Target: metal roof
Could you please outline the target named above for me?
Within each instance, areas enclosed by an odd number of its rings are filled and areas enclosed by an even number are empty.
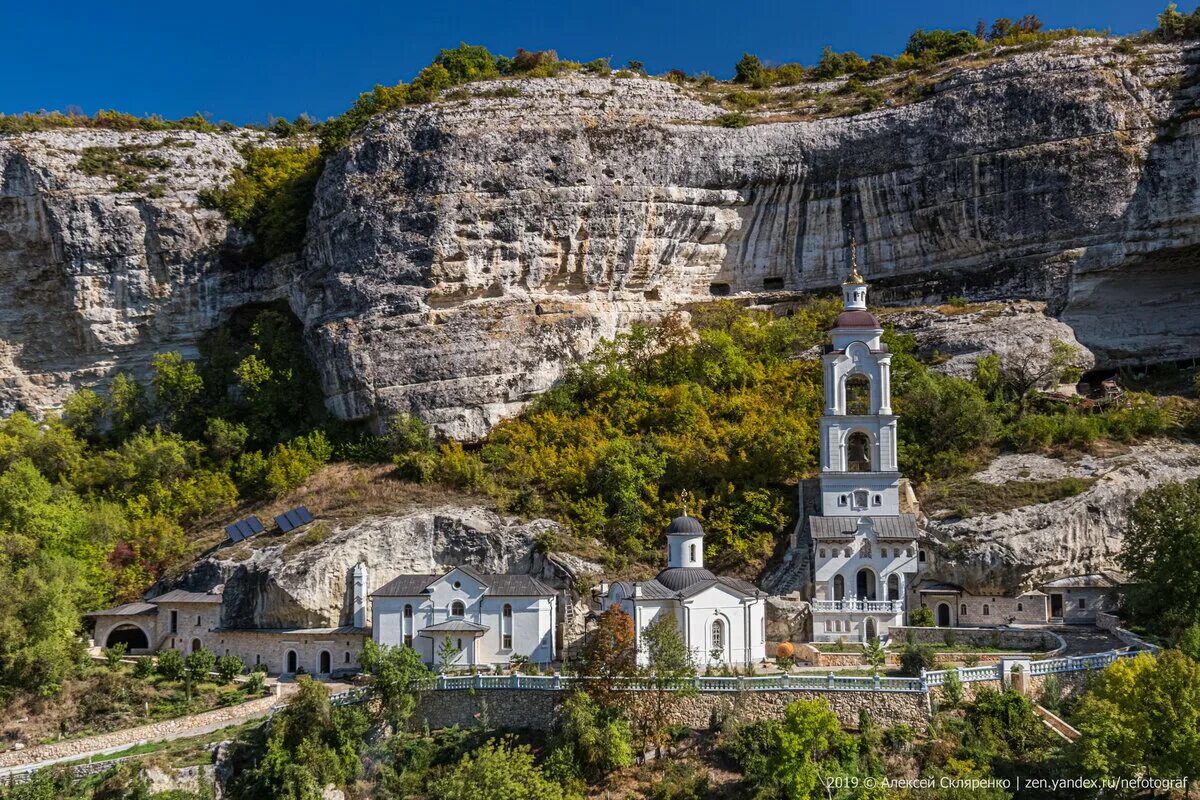
[[[959,593],[963,591],[963,587],[956,584],[945,582],[930,581],[921,584],[917,588],[918,593]]]
[[[667,529],[666,534],[692,534],[703,535],[704,531],[700,522],[696,518],[685,515],[674,518]]]
[[[280,635],[343,635],[354,636],[359,635],[370,636],[372,631],[370,627],[362,628],[351,626],[341,626],[339,627],[311,628],[259,628],[225,627],[214,628],[212,632],[217,633],[256,633]]]
[[[909,512],[893,516],[875,516],[867,514],[852,516],[811,516],[809,519],[812,538],[852,538],[857,530],[859,521],[869,522],[879,539],[902,539],[911,540],[917,538],[917,530],[915,516]]]
[[[154,604],[143,602],[130,602],[107,609],[94,611],[83,615],[87,617],[106,616],[139,616],[156,614],[158,609]]]
[[[494,597],[501,596],[526,597],[550,597],[556,594],[555,590],[530,575],[499,574],[482,573],[475,569],[467,566],[458,566],[441,575],[422,574],[398,576],[374,592],[371,596],[392,597],[418,597],[427,593],[429,586],[448,575],[456,569],[476,580],[485,587],[484,594]]]
[[[716,576],[710,571],[701,567],[675,567],[662,570],[654,580],[672,591],[680,591],[698,582],[707,581],[716,581]]]
[[[165,603],[219,604],[222,599],[222,595],[218,593],[202,592],[192,592],[176,589],[148,601],[156,604]]]
[[[881,327],[877,318],[867,310],[845,310],[839,313],[834,325],[834,329],[866,329],[877,330]]]
[[[634,585],[642,588],[642,597],[636,599],[667,600],[675,599],[682,600],[696,595],[711,587],[720,585],[744,596],[755,596],[760,592],[753,584],[740,579],[723,576],[714,576],[706,570],[695,568],[673,568],[663,572],[675,572],[679,570],[692,570],[698,573],[707,573],[708,577],[698,577],[694,575],[678,589],[663,584],[657,579],[639,582],[614,582],[609,589],[609,597],[614,587],[620,586],[624,597],[630,599],[635,598]]]
[[[418,635],[423,635],[430,632],[438,633],[445,632],[484,633],[489,627],[461,619],[451,619],[444,622],[428,626],[418,631]]]
[[[1115,588],[1129,583],[1128,578],[1123,574],[1111,571],[1105,571],[1099,573],[1069,576],[1040,584],[1041,588]]]

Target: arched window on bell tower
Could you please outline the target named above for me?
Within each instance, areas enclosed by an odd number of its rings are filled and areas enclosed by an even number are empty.
[[[871,383],[869,378],[862,374],[852,374],[846,378],[844,386],[845,394],[845,413],[849,415],[871,415]]]
[[[869,436],[861,431],[855,431],[847,437],[846,454],[846,470],[850,472],[871,472],[871,442]]]

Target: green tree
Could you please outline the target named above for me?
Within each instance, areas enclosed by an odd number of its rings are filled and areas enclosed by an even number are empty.
[[[628,722],[619,713],[619,709],[601,707],[585,691],[575,691],[568,696],[563,705],[558,730],[555,737],[555,748],[567,751],[566,761],[572,765],[573,777],[596,781],[612,771],[629,766],[634,762],[632,735]]]
[[[934,622],[933,611],[926,606],[922,606],[909,612],[908,625],[915,627],[934,627]]]
[[[127,649],[126,643],[118,643],[112,646],[102,649],[102,654],[105,659],[106,665],[109,669],[114,671],[119,669]]]
[[[749,84],[756,86],[766,86],[769,82],[768,72],[758,57],[749,53],[745,53],[735,66],[735,73],[734,82]]]
[[[381,718],[396,729],[401,729],[415,709],[419,693],[427,687],[432,675],[413,648],[379,645],[368,639],[359,658],[364,673],[370,677],[368,690],[379,711]]]
[[[94,443],[99,441],[106,423],[108,412],[107,404],[104,398],[91,389],[83,389],[73,394],[65,401],[62,412],[62,420],[79,438]]]
[[[1075,758],[1087,774],[1104,777],[1142,773],[1159,778],[1179,778],[1191,775],[1200,760],[1200,664],[1177,650],[1166,650],[1155,656],[1144,654],[1116,661],[1095,677],[1076,704],[1073,714],[1076,726],[1083,735],[1076,745]]]
[[[163,417],[173,430],[196,430],[199,414],[197,403],[204,390],[203,382],[194,362],[185,361],[179,352],[157,354],[152,361],[153,376],[152,381],[156,402]]]
[[[245,672],[247,668],[245,661],[241,657],[234,655],[225,655],[216,659],[216,670],[222,682],[227,684],[233,682],[235,678]]]
[[[144,389],[133,377],[126,373],[118,373],[113,379],[108,390],[108,412],[112,426],[112,436],[118,442],[123,441],[147,423],[149,416],[149,406]]]
[[[232,797],[247,800],[266,797],[288,800],[320,800],[326,785],[344,786],[359,770],[359,753],[368,725],[364,712],[353,706],[331,707],[328,691],[323,684],[304,676],[298,680],[298,690],[284,709],[273,717],[270,732],[260,756],[253,755],[256,765],[236,776],[230,788]]]
[[[445,776],[432,781],[429,794],[442,800],[559,800],[564,797],[561,787],[547,779],[536,765],[531,750],[525,745],[515,745],[505,740],[487,742],[472,753],[468,753]]]
[[[176,649],[168,649],[157,652],[157,672],[168,680],[177,681],[181,680],[185,677],[187,670],[183,655]]]
[[[186,657],[185,664],[188,675],[194,682],[208,681],[209,675],[214,669],[218,660],[214,652],[206,648],[200,648],[195,650]]]
[[[819,789],[823,762],[836,759],[839,752],[853,748],[853,739],[843,732],[836,716],[826,701],[820,699],[811,701],[797,701],[786,706],[783,720],[774,730],[773,748],[766,767],[773,784],[779,788],[781,797],[797,799],[815,797]]]
[[[1125,592],[1125,610],[1137,622],[1164,633],[1175,634],[1200,621],[1200,478],[1182,483],[1164,484],[1147,491],[1136,501],[1130,515],[1123,549],[1119,558],[1131,581]]]
[[[489,52],[486,47],[469,45],[461,42],[454,50],[442,49],[434,62],[446,69],[452,84],[459,84],[499,77],[499,72],[495,56]]]
[[[450,636],[445,636],[438,650],[438,656],[442,673],[447,672],[457,661],[462,652],[454,643]]]
[[[864,659],[871,668],[873,672],[877,672],[886,662],[886,653],[878,637],[871,637],[866,646],[864,653]]]
[[[661,748],[665,743],[665,734],[671,708],[684,697],[695,694],[698,690],[695,683],[696,669],[691,653],[680,634],[677,620],[673,613],[664,613],[640,631],[639,644],[645,655],[645,665],[637,669],[641,691],[625,693],[624,700],[629,710],[628,715],[639,738],[643,751]]]

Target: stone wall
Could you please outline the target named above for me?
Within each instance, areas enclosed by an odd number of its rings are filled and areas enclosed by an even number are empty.
[[[219,656],[232,654],[241,657],[251,668],[259,664],[266,664],[268,674],[282,674],[298,671],[314,674],[329,674],[360,671],[359,657],[368,635],[361,633],[304,631],[240,630],[217,630],[208,634],[206,645]],[[329,672],[321,670],[321,652],[329,652]],[[296,653],[296,670],[289,670],[287,660],[289,651]]]
[[[892,629],[894,638],[904,642],[910,635],[916,643],[935,644],[945,644],[947,634],[952,632],[955,642],[960,645],[978,647],[996,647],[1013,650],[1031,650],[1054,651],[1064,644],[1061,638],[1049,630],[1038,628],[947,628],[925,627],[897,627]]]
[[[828,702],[844,726],[857,726],[860,709],[867,709],[875,721],[885,725],[904,723],[916,726],[927,722],[926,698],[921,692],[787,690],[780,691],[703,692],[679,699],[673,706],[668,722],[698,729],[708,728],[711,720],[734,719],[743,722],[782,717],[785,706],[795,701],[822,698]],[[477,727],[483,724],[504,727],[549,730],[554,726],[565,691],[553,690],[433,690],[422,695],[409,724],[412,730],[453,726]]]

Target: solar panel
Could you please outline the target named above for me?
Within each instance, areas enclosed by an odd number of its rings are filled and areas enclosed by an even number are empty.
[[[305,507],[301,506],[290,510],[274,518],[276,524],[282,532],[289,532],[303,525],[313,522],[314,518],[311,514]]]
[[[259,519],[255,516],[251,516],[223,528],[232,542],[239,542],[265,530],[263,525]]]

